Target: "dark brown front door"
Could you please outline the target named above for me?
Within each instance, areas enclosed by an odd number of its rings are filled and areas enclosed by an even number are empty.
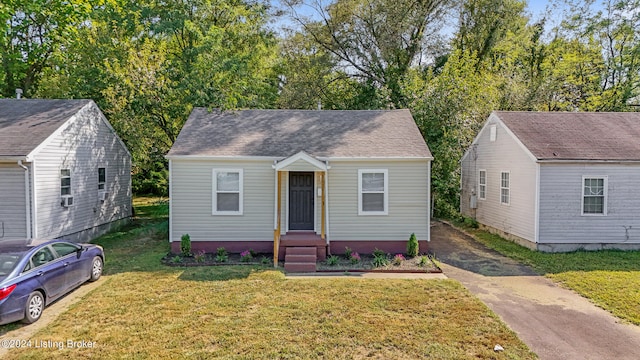
[[[289,179],[289,230],[313,230],[314,228],[314,179],[314,173],[310,172],[290,172]]]

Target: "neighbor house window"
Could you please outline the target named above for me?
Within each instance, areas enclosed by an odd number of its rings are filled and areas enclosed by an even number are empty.
[[[358,172],[358,186],[359,202],[358,215],[388,215],[388,172],[386,169],[366,170],[361,168]]]
[[[101,191],[105,190],[106,176],[106,169],[104,168],[98,168],[98,190],[102,190]]]
[[[61,195],[63,196],[67,195],[71,195],[71,174],[70,169],[61,169],[60,175],[61,185]]]
[[[486,170],[479,170],[478,181],[478,195],[479,199],[483,200],[486,199],[486,185],[487,181],[486,176]]]
[[[607,180],[607,177],[584,176],[582,184],[583,189],[582,204],[582,215],[606,215]]]
[[[508,172],[501,172],[500,194],[501,203],[504,204],[510,204],[510,173]]]
[[[241,215],[243,212],[243,169],[213,169],[213,215]]]

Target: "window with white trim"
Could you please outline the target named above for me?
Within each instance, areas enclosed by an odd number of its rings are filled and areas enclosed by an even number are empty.
[[[70,169],[61,169],[60,172],[60,184],[61,194],[62,196],[71,195],[71,174]]]
[[[106,187],[106,168],[102,167],[100,168],[98,168],[98,190],[100,191],[104,191]]]
[[[388,215],[388,169],[358,169],[358,215]]]
[[[478,197],[481,201],[486,199],[486,185],[487,181],[486,176],[486,170],[479,170],[478,179]]]
[[[213,209],[212,213],[215,215],[242,215],[243,211],[243,169],[213,169]]]
[[[607,193],[607,176],[583,176],[582,187],[583,189],[582,194],[582,215],[606,215]]]
[[[510,205],[510,173],[508,172],[501,172],[500,193],[500,200],[502,204]]]

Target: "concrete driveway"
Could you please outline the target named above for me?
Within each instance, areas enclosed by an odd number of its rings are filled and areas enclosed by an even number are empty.
[[[444,223],[436,222],[432,223],[430,249],[442,263],[445,275],[460,282],[489,307],[542,359],[640,359],[640,327],[621,323],[621,321],[574,292],[560,287],[547,278],[538,275],[531,269],[499,254],[481,245],[472,238]]]

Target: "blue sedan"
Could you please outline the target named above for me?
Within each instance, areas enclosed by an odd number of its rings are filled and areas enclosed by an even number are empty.
[[[50,241],[26,240],[8,240],[0,242],[0,325],[21,320],[26,323],[33,323],[41,317],[44,307],[87,281],[97,281],[102,274],[104,259],[104,253],[101,246],[90,244],[78,244],[70,242],[57,240]]]

